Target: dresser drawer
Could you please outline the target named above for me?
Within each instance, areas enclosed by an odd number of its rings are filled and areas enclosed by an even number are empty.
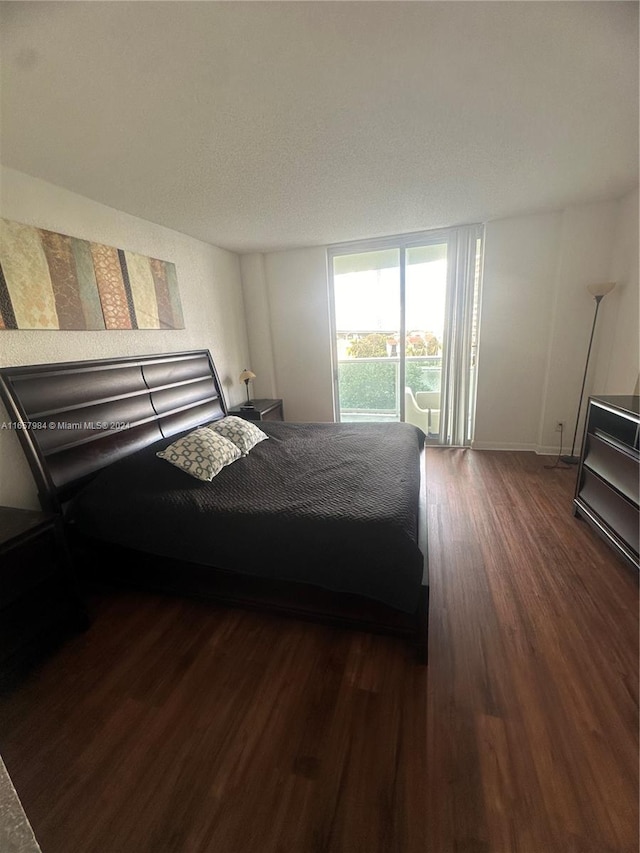
[[[640,527],[638,507],[611,488],[589,469],[583,468],[583,479],[578,494],[578,498],[601,518],[634,553],[638,555]]]
[[[612,486],[634,503],[638,505],[640,488],[639,482],[640,470],[638,458],[626,452],[615,447],[594,435],[588,434],[584,464],[592,471],[598,474]]]

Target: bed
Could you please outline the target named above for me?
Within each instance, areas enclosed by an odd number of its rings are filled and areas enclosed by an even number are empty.
[[[231,604],[269,609],[349,627],[407,635],[425,662],[427,652],[428,582],[424,489],[424,435],[411,424],[350,424],[259,422],[264,438],[208,481],[195,478],[158,456],[195,429],[229,423],[226,402],[210,351],[197,351],[6,368],[0,369],[0,392],[11,419],[22,427],[17,432],[35,479],[42,508],[62,514],[80,578],[204,597]]]

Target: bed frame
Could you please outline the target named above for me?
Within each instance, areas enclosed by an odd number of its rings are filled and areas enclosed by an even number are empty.
[[[42,508],[65,516],[65,506],[97,472],[121,458],[155,442],[225,416],[228,410],[215,366],[208,350],[0,368],[0,395],[13,422],[34,477]],[[417,612],[409,615],[355,595],[332,593],[306,584],[265,580],[205,566],[165,559],[92,541],[78,535],[71,524],[66,525],[69,542],[82,578],[212,599],[227,604],[265,609],[363,630],[406,635],[415,641],[420,660],[426,663],[429,602],[424,451],[421,460],[421,484],[418,514],[419,547],[424,557],[424,571]],[[133,555],[134,570],[129,567]]]

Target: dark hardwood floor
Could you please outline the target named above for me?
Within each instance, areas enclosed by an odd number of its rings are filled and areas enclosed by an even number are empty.
[[[0,701],[0,750],[45,853],[428,853],[638,853],[638,577],[570,510],[575,471],[544,469],[550,460],[530,454],[431,449],[428,453],[431,595],[429,668],[418,665],[404,641],[190,601],[132,592],[104,593],[90,602],[94,622],[88,633],[71,638]]]

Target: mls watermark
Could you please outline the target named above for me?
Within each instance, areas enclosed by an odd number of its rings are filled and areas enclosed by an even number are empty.
[[[131,426],[130,422],[118,421],[90,421],[76,422],[56,421],[53,420],[49,421],[8,421],[0,422],[0,430],[14,430],[18,431],[27,430],[67,430],[71,431],[112,430],[120,430],[129,428]]]

